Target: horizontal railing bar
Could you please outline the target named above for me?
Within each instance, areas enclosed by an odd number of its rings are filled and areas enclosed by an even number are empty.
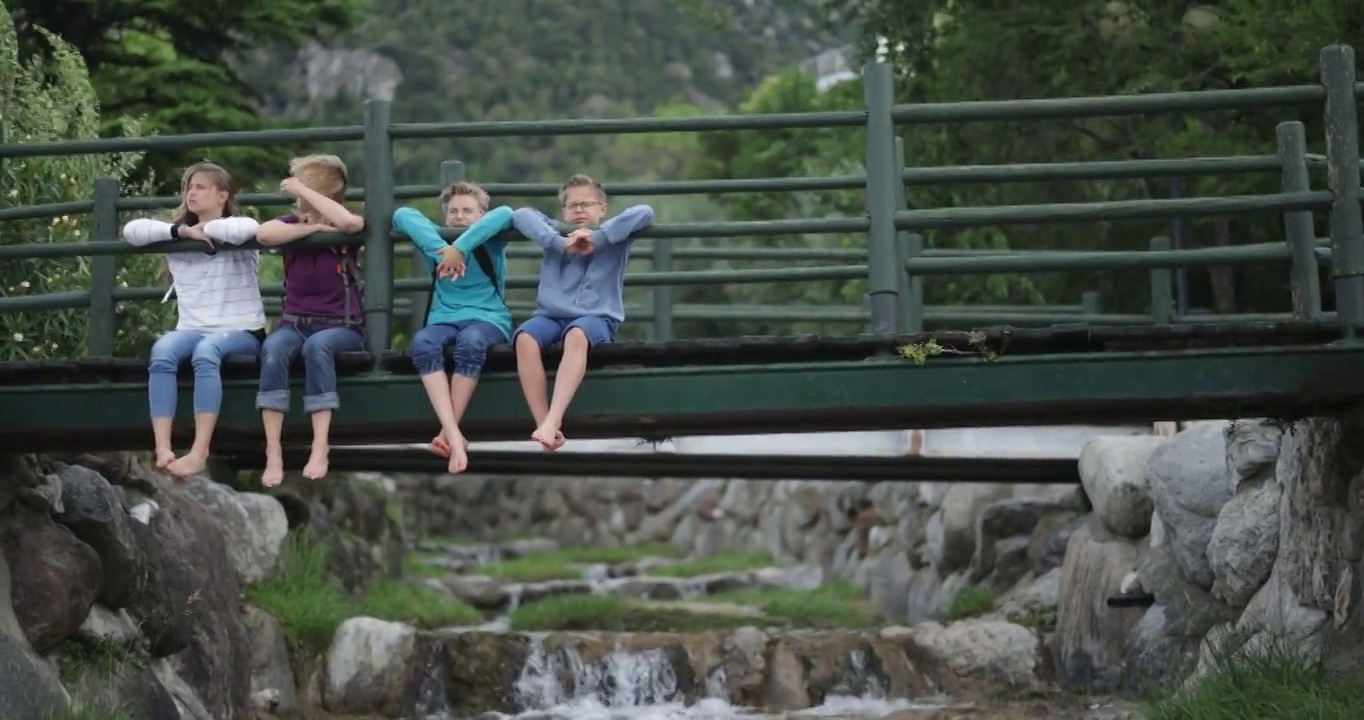
[[[1291,257],[1291,248],[1285,243],[1263,243],[1263,244],[1178,250],[1106,251],[1076,252],[1065,255],[1034,256],[1027,255],[944,258],[911,258],[905,264],[907,271],[920,275],[1056,272],[1060,271],[1146,269],[1246,265],[1286,260]]]
[[[66,291],[55,293],[19,295],[13,296],[0,296],[0,312],[9,313],[18,313],[38,311],[52,311],[56,310],[89,308],[91,303],[91,294],[87,291]]]
[[[865,218],[824,218],[812,219],[687,223],[652,226],[639,232],[637,237],[668,238],[714,238],[799,234],[818,234],[866,232],[870,222]],[[0,259],[114,255],[155,254],[177,252],[204,252],[204,244],[197,241],[164,242],[145,246],[132,246],[118,240],[98,240],[83,242],[0,245]],[[363,244],[363,236],[337,233],[319,233],[289,244],[290,248],[304,247],[359,246]],[[250,250],[269,250],[253,240],[238,246],[220,245],[219,251]],[[457,239],[465,228],[441,228],[440,235],[449,240]],[[410,242],[407,237],[395,232],[391,237],[396,242]],[[514,241],[521,241],[521,235],[509,231],[507,235]]]
[[[395,123],[390,128],[390,136],[395,139],[432,138],[484,138],[526,136],[558,136],[604,134],[636,134],[643,133],[850,127],[863,125],[866,120],[866,111],[831,111],[827,112],[722,115],[664,118],[656,117],[463,122],[429,123]]]
[[[956,184],[1050,181],[1081,181],[1229,175],[1280,171],[1281,162],[1277,155],[1249,156],[998,165],[924,167],[903,170],[904,183],[911,187]],[[802,192],[864,189],[866,180],[861,174],[840,176],[719,180],[693,180],[605,184],[607,194],[624,197],[762,192]],[[74,201],[0,209],[0,222],[92,213],[92,201]],[[515,198],[556,197],[559,185],[552,183],[486,183],[481,186],[494,196]],[[119,197],[115,208],[124,211],[143,211],[175,208],[180,202],[180,197]],[[294,198],[281,193],[243,193],[236,198],[240,207],[282,207],[294,204]],[[394,196],[397,201],[436,198],[443,188],[435,184],[396,186]],[[350,188],[345,195],[347,201],[363,202],[364,188]],[[1308,159],[1309,168],[1325,168],[1324,159]]]
[[[897,124],[915,124],[961,122],[999,122],[1090,118],[1097,117],[1292,106],[1325,102],[1325,88],[1320,85],[1300,85],[1280,87],[1173,92],[1109,97],[1102,96],[920,104],[898,104],[892,107],[892,117]]]
[[[797,260],[819,261],[832,260],[866,261],[868,254],[866,249],[818,248],[758,248],[673,248],[670,254],[673,259],[704,260],[792,261]],[[540,259],[544,253],[539,247],[522,245],[507,248],[508,258],[523,259]],[[630,259],[634,261],[652,261],[650,254],[654,248],[650,243],[633,246]]]
[[[307,128],[168,135],[154,135],[142,137],[59,141],[35,143],[0,143],[0,158],[45,157],[130,152],[146,152],[194,148],[273,145],[306,142],[310,143],[356,141],[363,140],[363,126]]]
[[[903,211],[895,213],[896,228],[911,230],[985,227],[1002,225],[1124,220],[1129,219],[1164,219],[1178,217],[1214,216],[1235,213],[1299,210],[1308,210],[1329,207],[1333,196],[1328,190],[1245,196],[1156,199],[1037,205],[999,206],[994,207],[982,206]]]
[[[1276,155],[1261,156],[1212,157],[1169,159],[1102,161],[1075,163],[1040,163],[1001,165],[950,166],[908,168],[902,173],[907,186],[928,186],[950,184],[1022,182],[1039,181],[1136,179],[1247,174],[1257,172],[1280,172],[1282,160]],[[1310,164],[1324,166],[1324,161]]]

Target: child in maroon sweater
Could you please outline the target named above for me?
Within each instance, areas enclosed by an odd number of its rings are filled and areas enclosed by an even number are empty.
[[[289,365],[302,354],[305,371],[304,411],[311,416],[313,431],[311,454],[302,474],[309,479],[321,479],[328,471],[329,431],[333,412],[339,405],[335,359],[337,354],[364,350],[363,319],[356,249],[347,247],[303,248],[284,249],[284,307],[279,327],[265,339],[262,349],[260,383],[257,401],[266,435],[266,465],[261,479],[264,486],[277,486],[283,478],[281,438],[284,415],[289,408]],[[262,224],[255,237],[263,246],[283,245],[319,232],[359,233],[364,227],[363,219],[342,206],[347,180],[346,165],[335,155],[317,155],[292,160],[289,177],[281,183],[281,189],[299,201],[294,212]]]

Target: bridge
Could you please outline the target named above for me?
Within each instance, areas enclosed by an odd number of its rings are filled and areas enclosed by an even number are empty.
[[[365,187],[349,194],[363,203],[367,229],[359,236],[317,236],[302,243],[364,245],[368,352],[340,358],[342,408],[333,421],[333,444],[402,444],[428,441],[436,427],[409,360],[393,340],[414,301],[429,285],[425,277],[395,278],[394,261],[404,239],[389,224],[396,202],[436,196],[441,185],[394,186],[393,145],[412,138],[507,138],[546,135],[842,128],[865,132],[864,175],[607,184],[612,196],[838,190],[865,192],[865,215],[768,221],[661,224],[646,231],[636,251],[654,265],[650,272],[629,272],[626,285],[653,287],[648,306],[631,308],[630,321],[649,321],[649,339],[594,350],[591,369],[563,428],[571,439],[636,438],[654,442],[683,436],[1095,423],[1137,423],[1245,416],[1295,417],[1334,412],[1363,399],[1364,258],[1355,60],[1350,46],[1322,49],[1320,82],[1294,86],[1100,97],[896,105],[890,67],[876,62],[864,68],[865,108],[852,111],[673,118],[424,123],[393,123],[388,101],[369,101],[360,126],[1,145],[0,160],[171,148],[338,142],[363,143]],[[145,358],[114,357],[117,305],[159,299],[164,288],[124,288],[116,282],[120,256],[176,247],[133,248],[117,239],[122,212],[174,207],[176,198],[121,197],[117,181],[102,178],[88,201],[0,209],[0,222],[91,213],[91,238],[82,242],[0,244],[0,260],[90,257],[90,287],[66,292],[0,296],[0,314],[88,311],[86,356],[0,364],[0,452],[66,450],[74,440],[85,450],[148,448]],[[1029,121],[1261,108],[1319,108],[1325,123],[1324,155],[1312,155],[1303,123],[1283,122],[1263,155],[992,166],[907,167],[897,131],[934,123]],[[921,232],[937,229],[1265,214],[1284,229],[1282,242],[1177,250],[1162,236],[1141,251],[946,250],[926,247]],[[997,207],[909,208],[906,189],[923,185],[1270,174],[1279,176],[1277,193]],[[1072,307],[933,307],[923,303],[923,279],[930,276],[1136,269],[1150,273],[1149,313],[1104,313],[1091,294]],[[1178,267],[1284,265],[1293,300],[1281,313],[1221,316],[1176,313],[1171,278]],[[866,280],[864,307],[739,307],[675,305],[668,289],[676,285]],[[464,424],[472,442],[522,440],[531,428],[507,346],[493,352]],[[215,451],[245,458],[260,454],[262,439],[255,403],[257,362],[242,358],[229,362]],[[688,317],[848,323],[847,335],[675,339],[671,323]],[[865,235],[864,246],[810,248],[675,248],[675,239],[817,234]],[[814,262],[800,267],[691,271],[672,269],[677,258]],[[556,185],[482,183],[495,198],[554,196]],[[308,420],[297,410],[287,416],[286,442],[307,443]],[[292,201],[279,194],[240,195],[244,206],[279,207]],[[1324,308],[1320,268],[1330,269],[1333,308]],[[450,161],[440,166],[441,183],[463,176],[463,165]],[[513,277],[508,288],[534,288],[534,277]],[[1330,216],[1324,233],[1317,233],[1313,212]],[[532,248],[513,247],[512,257],[533,256]],[[176,430],[180,442],[188,437],[188,418]]]

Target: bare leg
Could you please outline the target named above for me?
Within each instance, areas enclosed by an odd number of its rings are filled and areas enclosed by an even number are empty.
[[[517,336],[515,343],[518,375],[523,392],[538,431],[549,411],[547,381],[540,349],[534,338],[526,333]],[[548,444],[533,433],[532,438],[540,442],[547,451],[557,450],[565,441],[557,432],[550,435],[551,440]]]
[[[440,371],[423,375],[421,379],[428,398],[439,420],[444,438],[450,449],[447,471],[453,474],[461,472],[467,467],[467,455],[463,438],[456,423],[451,402],[450,383],[444,372]]]
[[[305,478],[313,480],[321,479],[327,474],[329,467],[329,433],[333,410],[319,410],[311,414],[311,421],[313,433],[313,439],[309,458],[302,472]]]
[[[211,448],[211,439],[219,416],[215,413],[195,413],[195,436],[193,444],[189,452],[169,464],[166,469],[172,474],[181,478],[185,478],[201,473],[205,469]]]
[[[266,443],[266,462],[261,478],[262,485],[266,487],[274,487],[281,484],[284,474],[284,468],[282,456],[282,429],[284,418],[284,413],[272,410],[262,410],[261,414]]]
[[[585,375],[587,358],[589,346],[586,334],[580,329],[575,327],[569,330],[564,339],[564,350],[555,378],[555,385],[551,404],[532,437],[551,450],[558,449],[564,441],[560,428],[564,416]]]
[[[172,434],[173,418],[156,418],[152,420],[155,448],[154,454],[155,460],[155,468],[164,469],[176,459],[172,446]]]

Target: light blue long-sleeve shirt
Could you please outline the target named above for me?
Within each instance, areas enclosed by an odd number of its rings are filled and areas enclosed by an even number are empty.
[[[427,324],[481,321],[492,323],[510,337],[513,320],[505,302],[506,254],[507,240],[497,236],[512,227],[513,210],[504,206],[489,211],[477,222],[465,230],[453,244],[464,254],[467,268],[465,275],[457,279],[441,278],[436,281],[427,316]],[[440,228],[417,209],[404,207],[396,210],[393,216],[393,228],[409,237],[421,250],[428,274],[434,271],[441,257],[441,251],[450,245],[439,235]],[[497,276],[496,287],[473,256],[474,248],[486,247]]]
[[[565,253],[566,237],[560,232],[572,232],[569,228],[559,227],[544,214],[532,208],[522,208],[515,211],[512,222],[517,231],[545,250],[540,271],[535,315],[561,319],[603,315],[619,322],[624,322],[623,281],[634,233],[652,224],[654,213],[649,205],[634,205],[606,221],[592,233],[593,251],[586,255]]]

